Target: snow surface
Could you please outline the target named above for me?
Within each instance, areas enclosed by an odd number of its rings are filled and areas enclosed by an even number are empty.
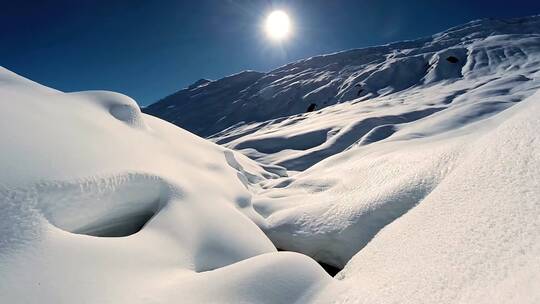
[[[440,182],[417,206],[385,228],[362,250],[352,259],[337,277],[348,285],[339,288],[343,291],[324,296],[320,303],[442,303],[538,303],[540,299],[540,220],[540,123],[540,92],[519,105],[491,119],[482,126],[470,127],[484,129],[475,136],[464,135],[459,155],[450,164],[451,168]]]
[[[0,70],[1,131],[0,178],[0,301],[11,303],[529,303],[540,302],[540,91],[540,16],[510,20],[478,20],[423,39],[315,57],[290,64],[268,73],[244,72],[216,81],[203,80],[145,109],[223,146],[217,145],[142,112],[129,97],[109,92],[62,93],[33,83],[4,69]],[[344,269],[332,279],[313,259]],[[317,110],[304,113],[313,102]],[[304,253],[277,252],[276,248]]]
[[[301,252],[327,264],[342,267],[383,228],[423,201],[467,155],[468,146],[483,134],[483,121],[506,110],[536,92],[540,86],[540,16],[511,20],[484,20],[474,21],[427,38],[315,57],[290,64],[260,76],[245,88],[238,99],[223,98],[216,106],[226,108],[221,113],[227,116],[213,125],[214,120],[205,108],[192,111],[198,95],[206,93],[206,86],[193,91],[184,90],[149,107],[146,111],[164,117],[161,113],[177,115],[172,121],[201,135],[218,126],[227,128],[208,137],[215,142],[242,152],[261,163],[286,168],[290,176],[261,182],[252,203],[258,215],[250,215],[279,248]],[[226,88],[239,74],[207,84],[213,86],[212,93]],[[179,112],[159,112],[164,104],[175,104]],[[314,112],[304,113],[311,102],[322,108]],[[202,122],[210,122],[207,129],[200,130]]]
[[[186,303],[214,302],[227,303],[291,303],[309,295],[308,290],[330,283],[331,279],[310,257],[294,253],[279,253],[261,230],[239,211],[250,201],[249,181],[276,177],[242,155],[208,142],[161,120],[142,114],[133,100],[120,94],[105,92],[62,93],[33,83],[2,68],[0,72],[0,83],[2,152],[0,162],[0,300],[6,303],[176,303],[180,300]]]
[[[215,139],[227,143],[269,125],[293,123],[287,116],[305,113],[311,104],[315,104],[317,110],[340,103],[369,100],[381,96],[392,96],[429,87],[434,84],[446,84],[465,79],[467,83],[463,83],[462,91],[450,88],[440,94],[440,99],[424,100],[424,106],[433,107],[429,103],[445,105],[459,98],[477,85],[490,81],[504,73],[528,75],[536,67],[531,56],[537,54],[540,16],[509,20],[477,20],[427,38],[318,56],[292,63],[266,73],[247,71],[214,81],[201,79],[192,85],[145,108],[144,112],[163,118],[203,137],[214,135]],[[458,60],[455,64],[448,61],[449,56]],[[230,127],[234,130],[222,131]]]

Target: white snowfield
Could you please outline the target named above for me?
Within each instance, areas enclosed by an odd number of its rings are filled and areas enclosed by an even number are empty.
[[[0,99],[2,106],[0,124],[2,149],[0,163],[0,303],[292,303],[308,296],[310,290],[320,288],[333,281],[316,262],[307,256],[295,253],[278,253],[272,243],[255,224],[238,210],[250,205],[249,181],[275,177],[242,155],[220,147],[158,119],[142,114],[133,100],[120,94],[105,92],[62,93],[31,82],[0,68]]]
[[[540,16],[505,21],[485,20],[472,22],[429,38],[317,57],[293,63],[268,73],[245,72],[216,81],[203,80],[145,110],[206,136],[226,147],[221,147],[152,116],[142,114],[132,98],[109,92],[62,93],[39,85],[0,68],[0,140],[0,302],[17,303],[540,303],[540,74]],[[333,279],[314,260],[344,269]],[[299,114],[315,103],[315,111]],[[278,252],[276,248],[298,252]]]

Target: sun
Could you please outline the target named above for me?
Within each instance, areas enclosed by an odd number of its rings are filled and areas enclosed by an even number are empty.
[[[275,10],[268,15],[266,19],[265,28],[267,33],[269,37],[275,40],[282,40],[288,37],[290,33],[290,19],[288,15],[283,11],[279,10]]]

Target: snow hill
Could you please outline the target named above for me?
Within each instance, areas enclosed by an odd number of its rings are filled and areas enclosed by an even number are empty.
[[[271,242],[255,224],[239,211],[249,205],[250,195],[248,180],[259,180],[276,177],[242,155],[204,140],[157,118],[142,114],[134,101],[127,96],[110,92],[90,92],[64,93],[44,87],[0,68],[0,100],[2,104],[0,124],[2,148],[0,161],[0,303],[179,303],[292,303],[305,296],[312,287],[329,285],[331,278],[310,257],[293,253],[279,253]]]
[[[540,298],[540,91],[540,16],[503,21],[491,20],[475,21],[428,38],[310,58],[267,73],[245,72],[215,81],[203,80],[143,110],[212,140],[205,140],[141,111],[131,98],[112,92],[63,93],[32,82],[0,68],[0,140],[0,303],[489,303],[538,303]],[[314,260],[342,269],[333,279]],[[276,248],[297,252],[278,252]]]

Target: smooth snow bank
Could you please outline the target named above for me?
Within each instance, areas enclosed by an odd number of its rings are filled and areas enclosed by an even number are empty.
[[[458,160],[451,163],[453,168],[431,193],[415,207],[386,227],[363,249],[352,259],[337,277],[347,284],[337,293],[322,298],[321,303],[538,303],[540,299],[540,205],[540,120],[540,92],[521,104],[495,117],[483,126],[488,131],[481,136],[466,141],[464,151]]]
[[[38,85],[0,67],[0,138],[2,145],[0,163],[0,301],[8,303],[242,303],[291,303],[309,297],[315,287],[327,285],[332,280],[312,259],[296,253],[277,253],[275,247],[259,228],[239,210],[251,209],[251,183],[279,176],[265,170],[244,156],[199,138],[168,123],[141,113],[134,101],[124,95],[108,92],[63,93]]]

